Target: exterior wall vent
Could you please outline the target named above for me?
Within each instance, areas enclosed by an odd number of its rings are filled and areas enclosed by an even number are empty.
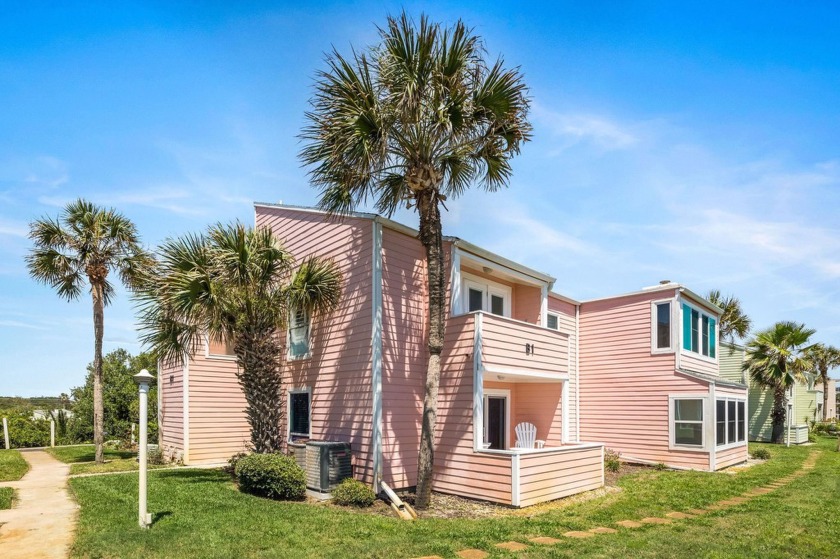
[[[343,480],[352,476],[351,455],[350,444],[345,442],[309,441],[306,445],[306,483],[308,489],[323,493],[330,492]]]

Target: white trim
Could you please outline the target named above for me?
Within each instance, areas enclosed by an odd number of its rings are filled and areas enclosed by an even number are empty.
[[[712,436],[707,440],[711,442],[712,447],[709,453],[709,467],[712,472],[716,471],[716,450],[717,452],[716,443],[716,391],[714,383],[709,383],[709,397],[710,407],[712,411],[711,416],[711,420],[712,427],[710,431]],[[706,431],[709,432],[708,425]]]
[[[575,429],[576,431],[575,442],[580,443],[580,419],[581,415],[580,410],[580,370],[580,356],[579,326],[580,312],[580,304],[575,305],[575,407]]]
[[[306,386],[304,387],[299,387],[291,388],[287,391],[286,400],[287,417],[286,424],[286,440],[291,442],[291,435],[304,436],[311,439],[312,431],[312,387]],[[308,394],[309,404],[308,418],[309,428],[309,433],[307,434],[291,432],[291,396],[294,394],[302,394],[304,393]]]
[[[481,450],[483,441],[483,381],[482,358],[482,313],[475,313],[473,352],[473,409],[474,451]]]
[[[585,449],[601,447],[605,446],[606,443],[594,442],[592,443],[578,443],[556,447],[545,447],[541,449],[534,448],[530,449],[515,448],[506,450],[484,449],[479,450],[478,452],[489,454],[513,456],[515,455],[534,454],[562,453],[569,452],[573,452]]]
[[[489,388],[483,390],[483,395],[484,403],[487,403],[488,398],[505,398],[505,415],[504,438],[503,445],[505,450],[511,447],[510,435],[511,421],[511,391],[508,389],[499,389]],[[481,440],[483,444],[487,443],[484,435],[485,427],[489,419],[488,416],[489,413],[488,406],[485,406],[483,410],[483,416],[482,435]]]
[[[675,324],[674,299],[660,299],[651,301],[650,305],[651,309],[651,355],[669,354],[675,352]],[[669,336],[670,346],[665,348],[658,348],[658,306],[665,304],[670,305],[669,310],[670,331]]]
[[[472,261],[482,267],[487,267],[500,272],[515,279],[519,282],[534,286],[540,286],[544,285],[548,286],[554,282],[554,278],[545,274],[526,268],[520,264],[516,263],[498,255],[496,255],[460,239],[458,239],[453,242],[457,244],[462,251],[462,257]],[[478,254],[478,252],[484,253],[484,256]],[[526,270],[532,273],[526,273]]]
[[[467,272],[461,272],[461,286],[464,288],[461,296],[462,302],[461,310],[469,310],[469,293],[470,289],[474,289],[478,291],[482,291],[482,311],[492,314],[491,311],[491,296],[494,295],[503,297],[503,315],[493,315],[496,316],[502,316],[506,318],[511,318],[512,312],[512,288],[508,286],[489,279],[474,275]]]
[[[515,507],[520,506],[521,480],[520,475],[520,454],[515,454],[511,456],[511,505]]]
[[[561,443],[566,445],[569,441],[569,430],[568,423],[569,419],[568,400],[569,381],[567,379],[562,382],[561,391]]]
[[[183,443],[183,461],[186,466],[190,463],[189,449],[190,441],[189,393],[189,368],[190,356],[188,352],[184,355],[182,379],[182,397],[183,435],[182,439]]]
[[[481,372],[498,375],[508,375],[516,377],[531,377],[535,379],[534,382],[554,381],[559,382],[568,380],[568,373],[550,373],[517,368],[491,365],[483,366]],[[498,379],[486,379],[495,382],[506,382],[506,380]],[[517,382],[516,379],[510,382]]]
[[[460,251],[454,244],[451,249],[451,258],[450,289],[451,290],[450,297],[451,316],[455,316],[464,314],[464,310],[461,289],[462,285],[460,263]]]
[[[372,435],[373,487],[375,493],[379,492],[379,485],[382,475],[382,444],[383,422],[382,383],[382,305],[382,226],[374,220],[373,225],[373,255],[372,302],[372,336],[371,340],[372,354],[371,362],[372,376]]]
[[[159,358],[156,363],[157,369],[157,412],[156,416],[158,428],[158,444],[161,449],[163,448],[163,430],[162,412],[163,408],[162,404],[163,392],[165,384],[165,379],[162,379],[162,373],[161,361]]]
[[[709,412],[709,392],[697,394],[669,394],[668,411],[669,450],[681,450],[693,452],[709,452],[708,447],[708,434],[709,424],[708,420]],[[679,444],[675,444],[675,435],[674,400],[702,400],[703,404],[701,408],[704,414],[701,422],[703,426],[701,433],[702,440],[700,446]],[[691,422],[697,423],[695,420]]]
[[[605,463],[605,448],[603,445],[601,448],[601,459],[602,469],[601,467],[602,477],[602,484],[600,485],[604,486],[605,484],[605,468],[603,466]]]

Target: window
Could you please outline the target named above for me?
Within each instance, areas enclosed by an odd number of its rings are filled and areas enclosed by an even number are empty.
[[[559,317],[557,314],[549,313],[547,315],[547,322],[546,326],[550,329],[559,330]]]
[[[744,442],[746,437],[746,424],[745,401],[735,399],[724,398],[716,400],[716,405],[715,409],[716,413],[716,445],[720,446],[742,442]]]
[[[689,351],[711,358],[715,358],[716,354],[716,343],[717,335],[715,318],[689,306],[683,302],[682,308],[683,318],[683,349]]]
[[[491,282],[482,278],[470,276],[463,279],[463,304],[467,312],[484,311],[501,316],[511,316],[511,289],[504,285]]]
[[[289,436],[290,440],[296,440],[310,437],[310,398],[311,394],[308,388],[289,391]]]
[[[298,359],[308,357],[310,348],[309,338],[310,332],[310,316],[308,312],[302,309],[297,309],[290,312],[288,343],[288,357],[291,359]]]
[[[652,347],[653,351],[671,349],[671,302],[654,302],[652,308],[653,336]]]
[[[703,399],[698,398],[696,399],[673,399],[674,445],[698,446],[703,447]]]

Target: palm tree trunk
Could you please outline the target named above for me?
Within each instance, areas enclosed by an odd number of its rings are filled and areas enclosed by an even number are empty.
[[[103,393],[103,377],[102,346],[104,334],[104,292],[103,285],[97,282],[92,282],[93,313],[95,341],[95,350],[93,368],[93,419],[95,454],[96,463],[104,463],[104,416]]]
[[[779,444],[783,442],[786,414],[786,400],[785,387],[779,383],[774,389],[774,401],[773,408],[771,412],[772,425],[771,438],[771,443]]]
[[[434,441],[437,411],[437,405],[441,368],[441,355],[443,347],[445,324],[445,285],[443,269],[443,256],[442,227],[436,190],[427,189],[418,193],[417,204],[420,217],[420,239],[426,251],[428,292],[429,334],[428,344],[429,356],[425,385],[424,400],[418,467],[416,498],[415,507],[422,509],[428,508],[430,502],[435,448]]]
[[[281,401],[281,377],[276,356],[280,355],[280,348],[273,331],[242,331],[237,335],[234,345],[234,350],[237,356],[238,365],[237,378],[243,390],[247,403],[246,416],[251,429],[251,443],[255,453],[268,453],[280,451],[283,443],[283,434],[281,428],[282,416]]]

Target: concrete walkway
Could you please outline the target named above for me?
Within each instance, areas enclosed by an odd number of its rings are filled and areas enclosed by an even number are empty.
[[[13,509],[0,510],[0,556],[4,559],[50,559],[67,557],[74,537],[78,507],[69,494],[67,482],[70,467],[41,450],[22,450],[22,455],[31,467],[29,471],[20,481],[0,483],[2,487],[16,488],[17,501]]]

